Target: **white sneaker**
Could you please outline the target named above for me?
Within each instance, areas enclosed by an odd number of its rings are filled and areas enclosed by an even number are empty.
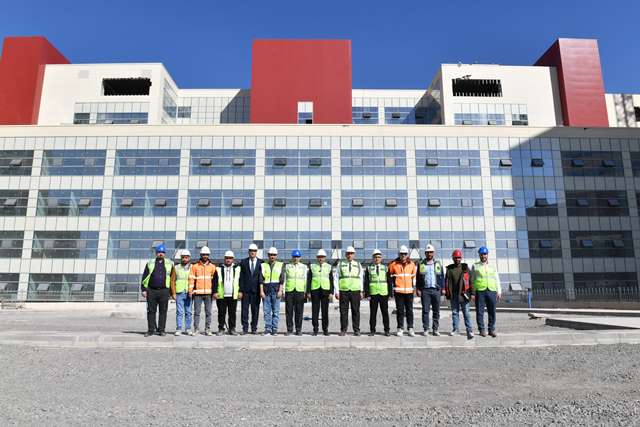
[[[192,330],[188,330],[187,333],[188,336],[194,336],[195,334]]]
[[[408,333],[409,336],[411,337],[415,337],[415,333],[413,328],[409,328]]]
[[[458,335],[458,331],[451,331],[449,334],[449,336],[454,336]]]
[[[440,333],[437,331],[433,331],[432,334],[434,336],[440,336]]]
[[[179,330],[176,330],[174,334],[176,336],[181,336],[182,334],[183,333]]]
[[[206,336],[213,336],[213,332],[210,330],[206,330],[205,333]]]
[[[402,337],[404,332],[403,333],[403,329],[398,329],[397,332],[397,334],[395,334],[399,337]]]

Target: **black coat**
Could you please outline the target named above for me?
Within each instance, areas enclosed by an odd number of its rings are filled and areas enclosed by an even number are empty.
[[[253,275],[251,274],[250,267],[249,258],[247,257],[241,261],[240,266],[241,266],[240,281],[239,285],[240,287],[240,292],[247,293],[259,293],[259,286],[261,274],[261,265],[263,261],[256,257],[256,266]]]

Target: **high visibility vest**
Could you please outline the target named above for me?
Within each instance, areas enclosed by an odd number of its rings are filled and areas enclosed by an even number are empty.
[[[413,282],[417,273],[417,266],[411,261],[404,265],[398,261],[394,261],[389,266],[389,274],[394,278],[394,293],[409,294],[414,293],[414,284]]]
[[[433,263],[434,267],[435,283],[437,289],[441,286],[438,282],[438,276],[442,274],[443,272],[443,268],[441,262],[437,260],[434,260]],[[425,275],[427,270],[427,267],[426,260],[423,260],[420,264],[419,270],[421,275]],[[425,288],[426,286],[426,277],[425,280]]]
[[[148,271],[148,275],[143,279],[142,283],[144,288],[148,288],[148,284],[155,267],[156,260],[155,259],[148,262],[147,265]],[[173,262],[165,258],[164,263],[166,272],[165,283],[167,288],[171,287],[170,286],[170,281],[171,271],[173,266]]]
[[[296,264],[291,263],[286,265],[285,270],[286,277],[285,280],[285,292],[290,292],[294,291],[301,292],[305,292],[306,288],[307,276],[307,269],[305,265],[300,263]]]
[[[279,284],[281,274],[283,266],[283,262],[277,261],[273,264],[273,268],[268,262],[261,263],[261,270],[263,277],[263,282],[266,286],[266,284]]]
[[[311,265],[312,280],[311,278],[311,290],[316,290],[320,288],[324,290],[330,290],[330,285],[331,265],[324,263],[322,265],[315,263]]]
[[[351,261],[351,262],[343,260],[339,263],[338,267],[339,283],[339,291],[361,291],[361,280],[360,276],[361,270],[361,265],[356,261]],[[349,268],[351,265],[351,271]]]
[[[387,276],[387,267],[383,264],[379,264],[378,267],[379,273],[376,272],[376,264],[368,265],[369,279],[369,295],[377,295],[386,296],[388,295]]]
[[[497,291],[498,287],[498,284],[495,278],[496,272],[492,266],[488,264],[484,264],[480,262],[476,262],[474,265],[473,278],[473,287],[474,291],[485,291],[483,290]]]
[[[233,291],[232,295],[233,299],[238,299],[239,289],[240,273],[241,269],[240,265],[235,265],[232,269],[234,277],[233,278]],[[218,284],[216,292],[219,298],[224,298],[224,289],[223,270],[227,267],[223,266],[222,267],[218,266],[217,268],[218,280]]]
[[[190,269],[190,265],[187,263],[186,268],[181,263],[175,267],[176,271],[176,282],[175,289],[176,293],[188,292],[188,281]]]

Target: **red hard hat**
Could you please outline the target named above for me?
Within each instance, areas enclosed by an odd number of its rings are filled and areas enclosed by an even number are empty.
[[[455,249],[452,254],[452,258],[454,258],[458,257],[462,258],[462,253],[459,249]]]

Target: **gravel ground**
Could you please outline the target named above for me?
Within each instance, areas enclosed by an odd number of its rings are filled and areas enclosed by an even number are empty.
[[[637,425],[640,414],[640,346],[557,347],[530,349],[350,350],[301,351],[273,350],[266,351],[153,349],[145,350],[66,350],[5,346],[0,348],[0,364],[4,372],[0,384],[0,425],[113,425],[119,423],[146,425],[250,424],[254,425],[335,424],[432,425],[437,424],[510,425]]]

